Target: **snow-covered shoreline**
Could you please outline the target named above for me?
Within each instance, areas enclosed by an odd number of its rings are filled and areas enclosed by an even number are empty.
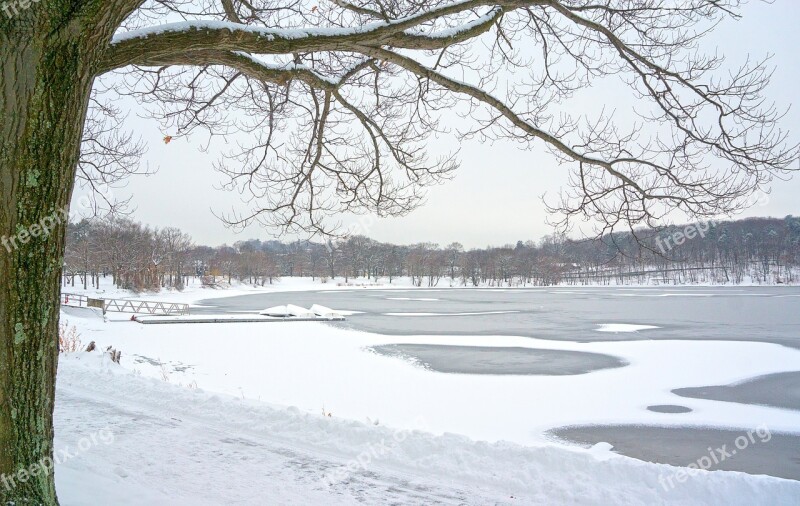
[[[731,427],[747,428],[765,423],[774,431],[795,431],[800,425],[800,412],[743,404],[679,398],[670,391],[676,388],[727,384],[761,375],[796,370],[800,359],[800,351],[771,343],[732,341],[626,340],[584,343],[509,336],[390,336],[337,328],[315,322],[294,322],[290,324],[230,323],[143,325],[133,322],[67,317],[68,325],[75,325],[85,344],[92,339],[101,350],[110,345],[123,352],[122,365],[144,376],[184,385],[195,384],[210,391],[286,406],[292,405],[307,413],[317,413],[324,407],[338,417],[356,420],[377,419],[395,428],[410,428],[419,415],[425,415],[429,430],[436,433],[454,432],[485,441],[507,440],[521,444],[547,444],[546,431],[565,425],[629,423]],[[448,374],[432,372],[407,361],[370,352],[371,347],[396,343],[517,348],[593,353],[617,357],[629,365],[580,375],[558,376]],[[692,412],[680,415],[650,412],[647,405],[677,403],[690,407]]]
[[[295,405],[307,412],[318,412],[324,402],[340,416],[359,420],[377,416],[399,428],[407,427],[413,410],[429,413],[432,431],[457,432],[490,442],[504,439],[523,444],[541,444],[545,431],[562,425],[586,423],[614,423],[699,424],[722,426],[770,424],[773,430],[796,430],[800,425],[800,413],[734,403],[717,403],[710,411],[708,401],[679,399],[694,411],[680,416],[645,411],[646,405],[678,402],[671,389],[735,382],[766,374],[797,370],[800,351],[776,344],[744,341],[616,340],[615,333],[633,331],[646,337],[654,326],[614,322],[587,325],[585,332],[598,335],[598,342],[558,341],[506,335],[443,336],[421,335],[391,336],[338,328],[312,322],[268,325],[249,323],[172,324],[165,327],[127,322],[131,315],[110,313],[108,324],[96,317],[84,319],[72,312],[61,319],[77,328],[85,344],[94,339],[101,348],[112,345],[123,352],[123,364],[146,376],[162,378],[162,363],[170,372],[172,383],[193,383],[213,391],[286,405]],[[559,378],[543,376],[477,377],[432,373],[404,361],[369,353],[370,347],[396,343],[440,345],[510,347],[596,353],[617,357],[628,363],[627,367]],[[212,290],[191,286],[177,296],[190,303],[211,298],[258,293],[318,290],[318,283],[296,279],[268,287]],[[488,416],[502,418],[505,422],[489,424],[485,419],[469,415],[471,402],[494,408]],[[519,391],[533,394],[531,401],[547,412],[509,408],[520,404]],[[419,290],[400,285],[393,289],[410,293]],[[429,399],[422,405],[416,392],[424,392]],[[536,422],[508,422],[534,417]],[[598,412],[616,414],[598,418]],[[174,294],[154,294],[163,298]]]
[[[663,285],[630,283],[624,284],[573,284],[563,283],[555,285],[523,285],[501,286],[485,284],[477,286],[466,286],[457,281],[452,283],[445,277],[435,287],[415,286],[409,277],[393,278],[390,283],[388,278],[370,279],[362,278],[345,280],[341,278],[323,281],[319,278],[301,277],[289,277],[276,279],[273,284],[259,285],[249,285],[236,281],[217,288],[203,287],[199,278],[191,278],[183,290],[167,289],[157,292],[134,292],[130,290],[117,288],[112,285],[110,277],[101,278],[101,289],[89,288],[85,290],[77,282],[74,287],[68,284],[62,285],[61,292],[85,295],[102,298],[120,298],[150,300],[167,300],[171,302],[186,303],[196,306],[203,300],[252,294],[303,291],[336,291],[369,289],[378,290],[393,290],[399,293],[410,292],[434,292],[438,290],[463,289],[486,290],[514,290],[518,289],[563,290],[614,288],[665,290],[678,290],[686,288],[719,288],[766,287],[777,288],[797,286],[789,284],[760,284],[756,283],[726,284],[700,283],[673,285]]]

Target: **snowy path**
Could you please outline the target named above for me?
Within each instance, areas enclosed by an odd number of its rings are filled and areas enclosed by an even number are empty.
[[[667,493],[659,485],[659,476],[673,474],[675,468],[616,457],[601,461],[589,452],[552,447],[525,447],[505,443],[487,444],[452,435],[436,436],[416,431],[399,433],[385,427],[303,413],[293,408],[278,408],[254,401],[218,396],[142,377],[104,360],[100,353],[78,354],[61,359],[59,368],[56,415],[56,449],[75,447],[100,430],[113,433],[113,442],[93,444],[56,467],[59,494],[64,505],[125,504],[184,505],[263,504],[583,504],[793,504],[800,495],[800,482],[722,472],[697,474]]]
[[[490,497],[476,490],[449,490],[438,482],[378,471],[361,471],[326,491],[325,473],[332,468],[347,463],[345,459],[321,455],[278,441],[257,430],[221,426],[215,415],[184,413],[165,419],[158,419],[146,414],[150,407],[140,404],[136,407],[110,399],[99,400],[65,388],[58,398],[62,408],[74,412],[87,407],[92,407],[91,416],[73,418],[73,422],[84,428],[99,431],[106,422],[112,422],[118,458],[111,461],[112,471],[119,478],[132,479],[138,483],[137,490],[148,489],[150,493],[157,493],[171,504],[256,504],[268,498],[279,499],[282,504],[290,504],[294,498],[298,504],[363,502],[368,504],[389,503],[465,504],[468,497],[485,504],[496,503],[496,497]],[[87,505],[105,502],[88,490]],[[168,455],[153,454],[155,448],[171,448]],[[69,493],[65,495],[65,504],[73,504]],[[112,502],[120,504],[115,496]]]
[[[267,500],[282,504],[467,504],[515,504],[503,491],[478,489],[462,482],[453,485],[427,476],[384,467],[377,463],[361,466],[353,473],[335,474],[357,456],[357,452],[347,455],[307,443],[303,437],[294,440],[279,428],[264,425],[257,406],[230,399],[223,401],[216,397],[162,385],[197,409],[179,409],[173,396],[147,395],[147,387],[163,387],[149,380],[137,378],[125,385],[140,383],[142,397],[130,391],[111,395],[106,382],[114,376],[88,374],[82,369],[80,377],[64,374],[59,377],[58,401],[57,445],[76,440],[104,429],[114,434],[114,441],[106,448],[99,445],[82,455],[90,463],[85,469],[112,483],[101,493],[111,495],[102,497],[94,487],[83,488],[84,483],[58,483],[63,505],[96,504],[112,501],[116,504],[141,504],[140,491],[147,490],[149,500],[159,504],[215,505],[228,504],[260,504]],[[114,489],[127,480],[132,489],[130,497],[122,497]],[[96,388],[87,389],[87,380],[97,381]],[[378,452],[381,437],[376,437],[373,445]],[[65,467],[72,468],[76,461],[68,461]],[[338,424],[320,417],[324,424]],[[104,449],[105,455],[93,455]]]

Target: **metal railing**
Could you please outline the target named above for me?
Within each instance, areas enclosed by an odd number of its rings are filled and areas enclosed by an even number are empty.
[[[62,293],[60,302],[63,305],[75,307],[96,307],[102,309],[104,314],[109,311],[114,312],[125,312],[155,315],[184,315],[189,314],[189,304],[152,301],[129,300],[123,299],[96,299],[88,297],[84,295],[71,293]]]
[[[88,303],[88,297],[84,295],[69,293],[61,293],[61,297],[60,304],[65,305],[79,307],[87,307]]]
[[[155,315],[184,315],[189,314],[189,304],[151,301],[144,301],[117,299],[106,299],[104,311],[143,313]]]

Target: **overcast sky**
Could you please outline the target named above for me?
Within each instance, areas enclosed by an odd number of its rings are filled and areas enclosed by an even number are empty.
[[[471,140],[460,145],[461,167],[454,180],[429,190],[425,205],[406,217],[377,220],[370,225],[366,235],[378,240],[397,243],[432,242],[444,245],[457,240],[469,248],[513,243],[519,240],[537,239],[552,231],[546,224],[547,215],[540,197],[544,194],[555,195],[566,182],[566,170],[543,152],[525,152],[508,143],[483,144]],[[203,139],[178,139],[165,146],[159,124],[137,118],[134,109],[127,124],[149,144],[143,163],[159,170],[154,176],[132,178],[125,188],[113,190],[116,197],[133,196],[134,219],[153,226],[176,226],[189,233],[198,244],[217,245],[250,238],[269,239],[268,231],[253,226],[239,233],[226,228],[214,214],[236,208],[246,211],[238,195],[216,189],[222,179],[211,167],[218,154],[200,152],[197,148]],[[800,55],[800,0],[778,0],[772,5],[756,1],[746,6],[741,21],[726,21],[705,42],[704,49],[710,53],[721,52],[732,62],[741,62],[749,55],[757,60],[772,53],[775,72],[767,95],[783,108],[794,104],[780,126],[791,131],[793,143],[800,139]],[[759,205],[745,212],[744,216],[782,216],[800,213],[800,174],[788,181],[775,181],[766,205]],[[615,107],[618,88],[588,90],[569,105],[571,113],[600,104]],[[444,139],[432,151],[444,151],[458,145],[456,140]]]

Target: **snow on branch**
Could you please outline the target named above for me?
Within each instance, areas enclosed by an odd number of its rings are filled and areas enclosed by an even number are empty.
[[[460,12],[473,4],[483,4],[483,2],[472,0],[466,0],[445,5],[419,14],[395,20],[374,22],[355,27],[346,28],[338,27],[322,27],[283,29],[267,28],[228,21],[216,20],[198,20],[169,23],[115,34],[111,42],[111,46],[135,39],[145,39],[167,33],[184,33],[205,30],[226,30],[232,32],[244,32],[261,36],[268,40],[281,39],[301,39],[311,37],[342,37],[372,33],[382,35],[401,32],[431,20],[451,13]],[[452,36],[471,27],[474,23],[470,23],[461,30],[455,30],[451,33],[443,33],[435,36],[442,38]],[[497,7],[488,14],[475,21],[474,24],[481,24],[488,18],[496,16]]]
[[[286,54],[307,51],[331,51],[342,50],[345,45],[354,44],[386,45],[414,49],[438,49],[457,42],[469,39],[489,29],[502,13],[502,8],[495,6],[486,14],[471,22],[445,30],[426,35],[414,33],[413,29],[447,16],[468,12],[472,9],[497,3],[484,0],[465,0],[438,6],[415,14],[387,21],[375,21],[352,27],[336,27],[271,28],[222,20],[189,20],[136,29],[118,33],[112,39],[100,73],[132,64],[149,64],[168,54],[209,49],[218,50],[241,51],[257,54]]]

